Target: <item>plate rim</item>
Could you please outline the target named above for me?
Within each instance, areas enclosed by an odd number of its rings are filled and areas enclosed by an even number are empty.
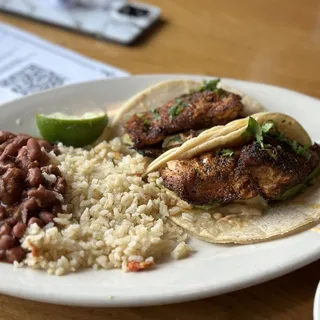
[[[95,299],[88,299],[88,297],[79,296],[74,300],[68,296],[66,301],[62,300],[67,297],[64,295],[54,296],[51,294],[45,294],[42,292],[33,292],[29,290],[21,291],[13,289],[14,290],[0,290],[0,294],[4,294],[10,296],[22,299],[38,302],[65,306],[84,307],[114,308],[123,307],[140,307],[166,305],[199,300],[237,291],[257,285],[262,284],[288,274],[308,265],[320,259],[320,254],[318,251],[317,256],[311,252],[307,257],[303,256],[303,260],[295,263],[289,266],[283,266],[276,271],[267,274],[269,275],[261,274],[253,279],[245,279],[237,282],[237,284],[231,284],[217,290],[214,290],[210,287],[200,290],[198,289],[194,291],[189,290],[187,293],[171,295],[166,295],[162,297],[157,296],[145,297],[141,301],[135,300],[131,300],[133,296],[123,296],[118,300],[112,296]],[[318,306],[318,310],[320,307],[320,290],[318,290]],[[46,272],[41,270],[29,270],[33,272]],[[109,270],[93,270],[97,272],[103,272]],[[92,271],[91,269],[87,269],[81,272],[88,272]],[[63,277],[68,277],[68,275],[64,275]],[[122,272],[120,269],[116,271]]]
[[[51,92],[60,91],[64,91],[77,86],[94,85],[95,83],[119,81],[126,79],[143,79],[157,77],[166,77],[171,78],[182,77],[208,79],[218,79],[243,83],[253,84],[257,85],[285,91],[295,94],[320,102],[320,98],[314,97],[304,93],[283,86],[279,86],[263,82],[257,81],[253,81],[245,80],[238,78],[222,77],[207,75],[194,74],[172,73],[174,74],[166,73],[160,73],[158,74],[133,74],[128,76],[124,76],[105,79],[101,79],[85,81],[77,83],[73,83],[65,85],[55,88],[47,89],[40,92],[30,94],[26,96],[18,97],[11,101],[8,101],[0,104],[0,108],[4,106],[10,105],[23,100],[36,97],[40,97],[47,94]]]
[[[320,318],[320,283],[319,281],[316,291],[314,301],[313,312],[313,316],[314,320],[319,320]]]
[[[237,290],[265,282],[291,272],[315,261],[320,258],[320,252],[309,252],[303,256],[303,258],[290,265],[281,266],[277,271],[270,272],[266,275],[262,273],[253,279],[245,279],[238,281],[236,285],[230,285],[215,291],[213,295],[213,287],[208,287],[200,291],[189,291],[180,295],[168,297],[169,296],[159,297],[155,296],[145,297],[143,301],[132,301],[127,297],[120,300],[105,299],[95,300],[89,300],[83,297],[77,297],[75,301],[72,301],[72,298],[67,301],[62,301],[64,297],[57,297],[52,298],[52,294],[34,293],[29,290],[21,291],[13,289],[3,290],[0,284],[0,292],[12,296],[37,301],[64,305],[102,307],[120,307],[156,305],[168,304],[199,299]],[[193,74],[146,74],[142,75],[135,75],[116,78],[96,80],[67,85],[62,87],[47,90],[24,97],[19,98],[9,102],[0,105],[0,108],[10,106],[25,100],[48,95],[58,91],[63,92],[69,91],[70,87],[93,85],[100,82],[119,81],[135,79],[150,79],[155,77],[171,78],[185,78],[183,77],[193,78],[210,79],[219,77]],[[319,103],[320,99],[290,89],[260,82],[248,81],[239,79],[227,78],[221,77],[222,80],[230,81],[261,86],[275,90],[284,91],[291,94],[295,94],[306,99],[310,99]]]

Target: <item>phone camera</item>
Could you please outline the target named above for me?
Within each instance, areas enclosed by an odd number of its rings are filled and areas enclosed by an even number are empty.
[[[132,17],[144,17],[148,15],[149,13],[149,11],[145,9],[140,8],[132,6],[133,5],[127,5],[119,9],[119,13]]]

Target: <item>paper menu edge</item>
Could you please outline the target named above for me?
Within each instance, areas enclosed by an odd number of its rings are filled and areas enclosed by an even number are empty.
[[[60,55],[62,51],[63,54],[69,56],[74,57],[78,60],[82,60],[82,64],[84,62],[89,65],[98,67],[98,69],[103,70],[109,69],[115,71],[117,77],[122,76],[128,76],[131,74],[126,71],[116,66],[111,65],[92,58],[87,57],[83,54],[79,53],[55,43],[53,43],[34,34],[27,31],[21,30],[13,26],[6,23],[0,22],[0,31],[4,29],[7,34],[13,34],[17,35],[25,40],[32,39],[33,42],[54,50],[55,51],[59,51]]]

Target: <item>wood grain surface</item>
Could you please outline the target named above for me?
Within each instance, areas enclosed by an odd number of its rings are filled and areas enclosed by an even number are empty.
[[[236,78],[273,84],[290,88],[320,98],[320,2],[316,0],[227,0],[147,0],[163,8],[163,19],[149,34],[132,47],[126,47],[102,41],[9,15],[0,14],[0,21],[10,23],[56,43],[98,60],[107,62],[135,74],[150,73],[194,73]],[[0,319],[11,320],[21,319],[25,320],[88,319],[96,320],[101,319],[135,320],[146,319],[175,319],[179,320],[204,319],[218,320],[241,319],[272,319],[276,320],[303,319],[312,319],[313,298],[319,277],[320,260],[293,273],[267,283],[233,293],[199,301],[165,306],[143,308],[115,309],[80,308],[56,306],[22,300],[0,295]],[[4,275],[0,275],[0,281],[4,281]]]

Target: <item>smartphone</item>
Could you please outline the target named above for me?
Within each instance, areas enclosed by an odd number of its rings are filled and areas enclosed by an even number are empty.
[[[58,0],[54,1],[40,0],[0,0],[0,11],[11,13],[65,28],[92,36],[127,45],[131,45],[161,17],[161,9],[155,6],[135,1],[115,0]]]

